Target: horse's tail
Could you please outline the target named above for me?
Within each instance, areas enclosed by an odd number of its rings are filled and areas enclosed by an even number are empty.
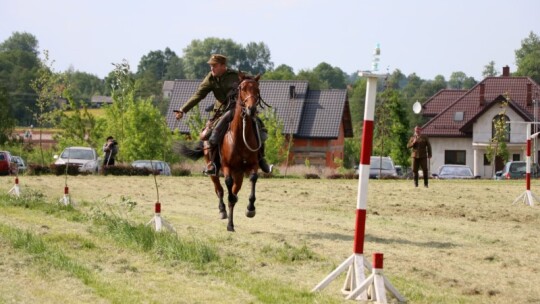
[[[204,146],[202,141],[198,141],[198,142],[194,147],[190,147],[187,143],[183,143],[179,144],[175,150],[176,150],[182,155],[192,160],[197,160],[204,156]]]

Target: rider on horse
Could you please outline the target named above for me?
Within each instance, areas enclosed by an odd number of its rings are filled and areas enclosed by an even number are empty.
[[[193,95],[176,113],[176,119],[181,119],[185,113],[186,113],[206,97],[208,93],[213,92],[216,101],[213,107],[212,114],[200,136],[200,139],[207,142],[209,160],[205,173],[209,175],[217,175],[217,170],[215,160],[218,153],[218,146],[227,129],[228,124],[233,116],[234,107],[230,106],[229,101],[235,99],[239,82],[239,72],[227,68],[227,58],[219,54],[213,54],[207,62],[210,66],[210,71],[199,86],[197,90]],[[264,151],[264,142],[267,137],[267,132],[261,120],[257,117],[260,136],[263,143],[260,150],[259,161],[259,166],[262,171],[266,173],[271,173],[271,168],[265,160]]]

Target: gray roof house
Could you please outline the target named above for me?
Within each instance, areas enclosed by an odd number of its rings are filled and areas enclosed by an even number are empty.
[[[302,164],[308,159],[312,165],[336,167],[335,158],[343,159],[344,137],[353,137],[353,132],[347,92],[345,89],[317,90],[310,90],[307,81],[297,80],[260,80],[261,98],[275,110],[277,116],[284,124],[283,133],[287,136],[293,135],[293,145],[290,155],[289,163]],[[167,117],[167,124],[171,129],[176,128],[182,133],[189,134],[189,129],[186,123],[191,112],[187,113],[183,119],[177,122],[172,111],[178,109],[193,95],[202,80],[176,80],[173,87]],[[211,92],[199,105],[199,110],[202,117],[207,119],[209,114],[203,110],[214,103],[214,97]]]

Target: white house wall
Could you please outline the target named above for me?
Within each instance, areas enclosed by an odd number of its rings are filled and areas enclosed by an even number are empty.
[[[436,173],[439,167],[444,165],[445,157],[445,150],[462,150],[466,151],[466,164],[473,168],[473,155],[472,140],[469,138],[430,138],[430,142],[432,147],[432,157],[430,163],[430,173]]]
[[[499,114],[501,110],[500,108],[494,106],[481,116],[473,125],[473,143],[483,143],[487,144],[491,140],[492,134],[492,122],[493,118]],[[516,124],[511,124],[510,131],[511,131],[510,138],[510,143],[525,143],[527,138],[526,133],[526,124],[522,123]],[[508,116],[511,122],[525,122],[516,112],[514,112],[511,108],[507,107],[505,115]]]

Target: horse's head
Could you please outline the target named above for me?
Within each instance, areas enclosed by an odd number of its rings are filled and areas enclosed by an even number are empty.
[[[242,108],[243,115],[251,116],[255,115],[257,106],[260,100],[259,82],[260,75],[253,77],[249,77],[242,73],[239,73],[239,78],[240,82],[238,90],[238,99]]]

